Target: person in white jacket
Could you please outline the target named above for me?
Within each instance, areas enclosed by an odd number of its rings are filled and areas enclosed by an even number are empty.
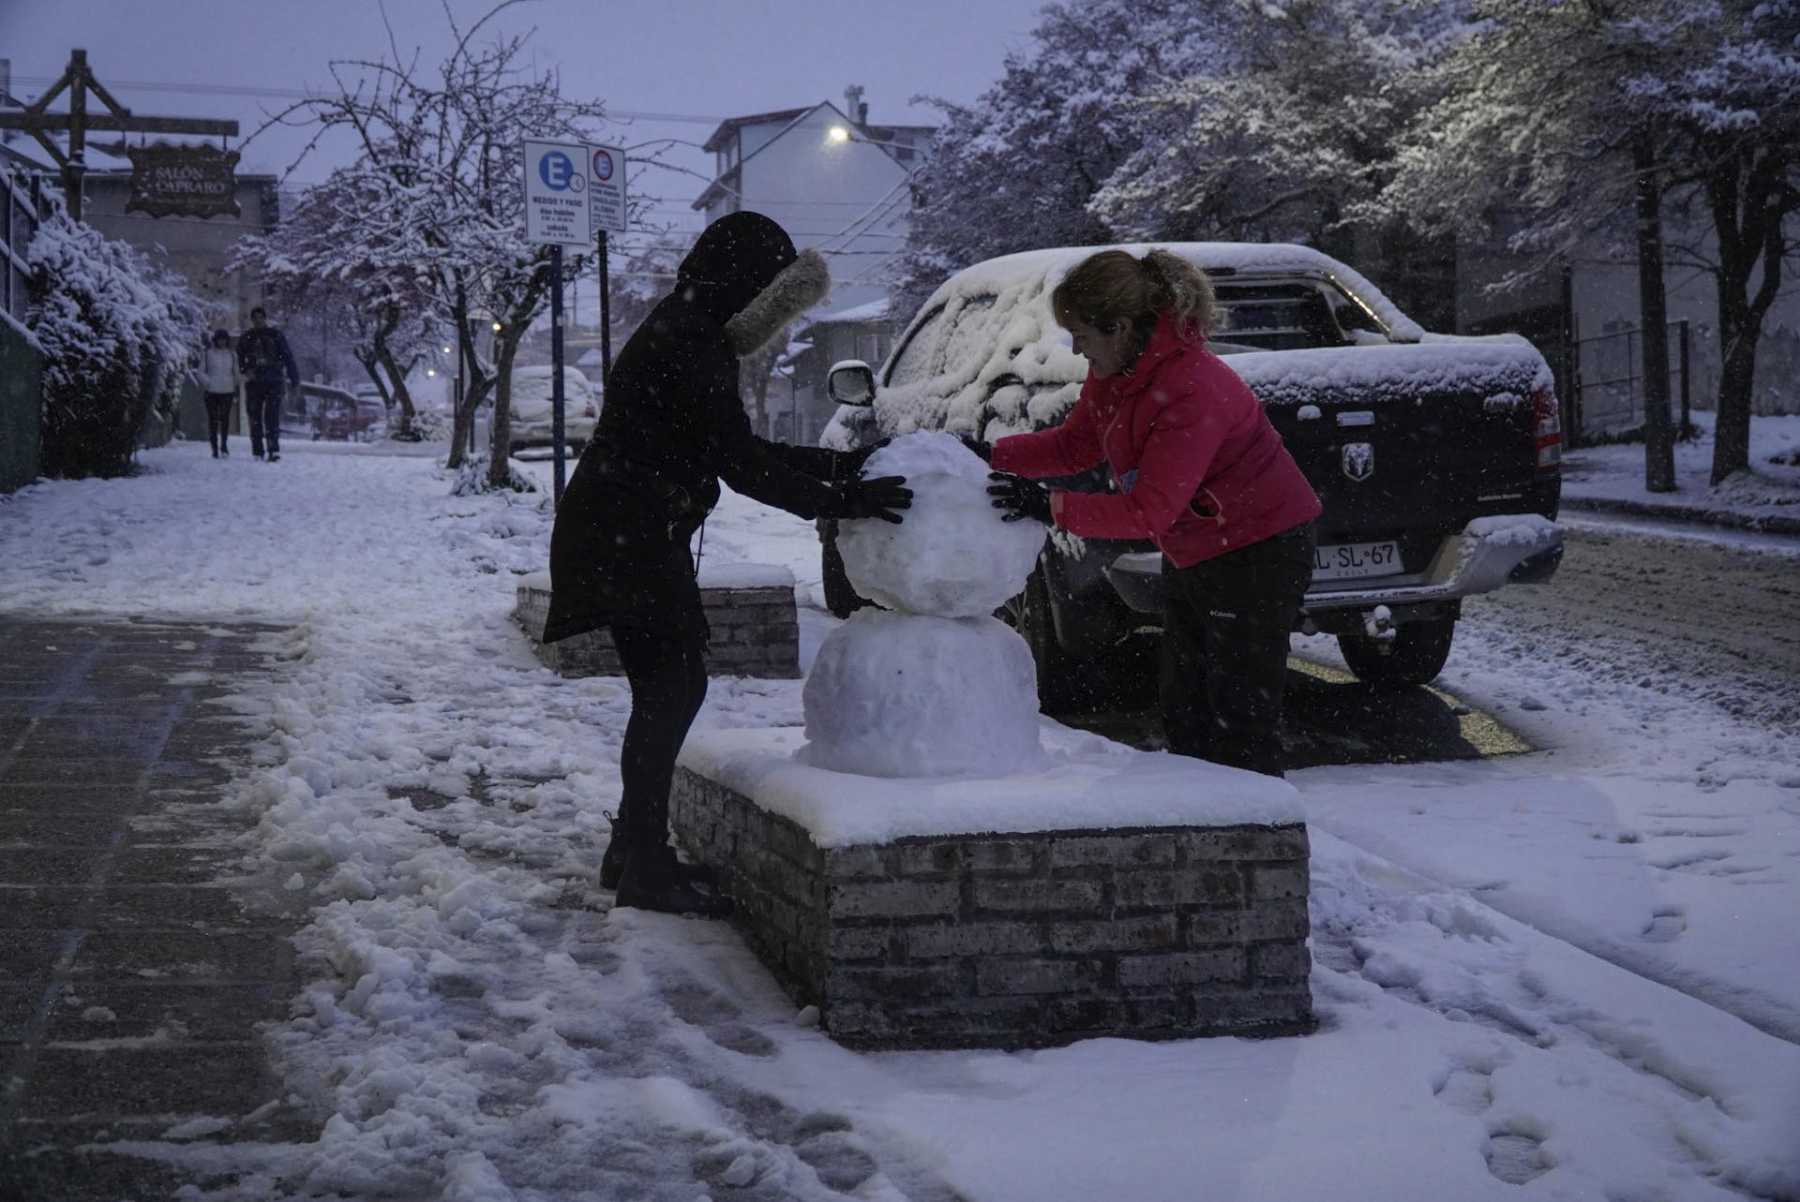
[[[218,329],[213,333],[211,345],[205,352],[202,374],[202,382],[208,419],[208,429],[213,458],[229,454],[228,433],[232,413],[235,408],[242,379],[236,353],[232,348],[230,336],[226,330]]]

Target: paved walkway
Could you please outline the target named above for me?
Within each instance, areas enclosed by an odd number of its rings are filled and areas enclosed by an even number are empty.
[[[161,1163],[106,1150],[116,1140],[179,1140],[192,1143],[265,1143],[312,1136],[282,1098],[255,1027],[283,1015],[300,982],[288,936],[297,924],[278,893],[245,876],[233,841],[249,823],[219,804],[247,743],[241,721],[207,702],[235,689],[234,678],[272,668],[253,644],[273,627],[23,620],[0,615],[0,1032],[0,1198],[10,1202],[149,1202],[172,1197],[186,1178]]]

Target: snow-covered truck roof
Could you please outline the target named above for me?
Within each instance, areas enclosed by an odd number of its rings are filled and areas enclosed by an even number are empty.
[[[867,439],[849,429],[875,421],[885,437],[927,428],[994,437],[1055,423],[1073,406],[1088,367],[1052,315],[1050,293],[1075,265],[1103,247],[1065,247],[1021,252],[974,264],[946,280],[912,318],[878,376],[880,387],[874,411],[840,410],[824,433],[825,446],[850,446]],[[1229,327],[1214,341],[1230,364],[1267,404],[1303,404],[1349,389],[1367,392],[1373,401],[1417,398],[1447,390],[1466,390],[1519,401],[1550,384],[1550,371],[1534,347],[1514,334],[1475,339],[1427,333],[1360,273],[1319,250],[1297,244],[1209,243],[1122,243],[1118,248],[1139,256],[1154,248],[1166,249],[1206,269],[1220,284],[1302,280],[1326,281],[1359,305],[1384,328],[1371,345],[1266,351],[1228,346]]]
[[[1153,249],[1164,249],[1194,263],[1213,275],[1242,275],[1305,276],[1331,280],[1371,311],[1396,342],[1418,342],[1425,333],[1371,282],[1349,266],[1313,248],[1295,244],[1227,242],[1124,243],[1113,247],[1064,247],[1020,252],[987,260],[957,273],[943,284],[921,310],[921,316],[952,295],[992,294],[1032,276],[1043,282],[1046,295],[1079,262],[1102,249],[1120,249],[1139,257]]]

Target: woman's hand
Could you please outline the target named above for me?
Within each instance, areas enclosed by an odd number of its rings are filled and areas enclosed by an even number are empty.
[[[989,479],[994,482],[987,489],[994,507],[1004,511],[1003,521],[1012,521],[1028,519],[1036,520],[1048,525],[1052,523],[1051,501],[1049,491],[1034,481],[1007,472],[992,472]]]
[[[958,435],[959,440],[966,448],[979,457],[986,463],[992,463],[992,445],[969,435]]]
[[[911,508],[913,491],[904,487],[905,478],[897,475],[877,478],[851,480],[842,486],[842,510],[833,516],[847,520],[877,518],[899,525],[903,519],[897,511]]]

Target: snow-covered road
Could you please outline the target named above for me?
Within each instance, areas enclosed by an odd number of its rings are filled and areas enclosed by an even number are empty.
[[[1323,1029],[1305,1040],[1094,1041],[1036,1053],[850,1054],[805,1025],[733,933],[719,925],[607,910],[591,884],[627,703],[619,681],[560,679],[538,667],[508,619],[514,574],[543,567],[550,517],[535,497],[457,497],[429,460],[298,448],[278,465],[212,460],[192,446],[146,453],[147,473],[128,481],[39,484],[0,504],[0,610],[271,618],[294,626],[271,643],[288,661],[232,698],[268,731],[239,784],[239,803],[261,818],[246,853],[265,875],[315,905],[301,942],[317,977],[272,1038],[295,1090],[329,1121],[311,1146],[218,1146],[169,1139],[140,1150],[182,1165],[233,1160],[248,1176],[229,1198],[387,1197],[519,1202],[569,1198],[1162,1199],[1800,1198],[1800,752],[1787,732],[1709,701],[1679,664],[1634,672],[1635,642],[1577,642],[1503,612],[1470,614],[1445,682],[1529,732],[1545,752],[1477,764],[1322,768],[1298,774],[1314,833],[1314,986]],[[807,525],[731,497],[707,529],[707,557],[783,563],[816,582],[816,544]],[[796,682],[717,680],[701,721],[717,725],[792,725],[801,713]],[[1701,627],[1734,620],[1714,611],[1689,617]]]

